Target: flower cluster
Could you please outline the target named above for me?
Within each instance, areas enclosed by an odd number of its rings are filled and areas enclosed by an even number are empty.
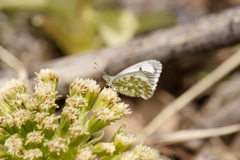
[[[52,70],[46,69],[39,72],[36,79],[38,82],[35,86],[35,90],[33,95],[28,94],[26,87],[20,80],[13,79],[6,84],[6,87],[0,90],[0,144],[8,148],[0,150],[0,159],[23,160],[49,160],[53,159],[69,160],[73,159],[80,160],[93,160],[97,159],[106,160],[123,160],[127,159],[138,160],[148,160],[151,152],[149,147],[138,145],[131,151],[127,151],[135,141],[134,135],[124,133],[124,126],[120,127],[110,142],[99,142],[104,134],[92,139],[92,135],[96,132],[103,130],[107,126],[119,120],[128,116],[131,112],[127,107],[120,99],[114,90],[105,88],[100,91],[99,85],[94,80],[77,78],[70,86],[69,95],[66,99],[65,105],[60,115],[54,114],[55,109],[60,107],[55,103],[58,97],[57,93],[58,80],[59,78]]]

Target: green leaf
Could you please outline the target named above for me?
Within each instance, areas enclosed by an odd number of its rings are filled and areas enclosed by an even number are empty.
[[[125,124],[121,126],[120,126],[116,133],[115,133],[113,137],[112,137],[110,142],[113,142],[116,135],[120,133],[125,132],[126,125]]]
[[[176,23],[176,19],[173,13],[169,11],[162,11],[158,13],[146,13],[139,16],[139,19],[140,27],[138,31],[138,34],[142,34],[146,32],[152,31],[161,28],[165,28],[171,26],[172,26]]]
[[[124,43],[130,40],[135,34],[138,28],[138,21],[134,14],[131,12],[127,10],[116,11],[114,10],[110,10],[106,11],[103,11],[99,12],[100,25],[98,26],[99,32],[105,43],[110,46]]]
[[[101,132],[103,133],[99,136],[93,139],[86,144],[87,145],[83,147],[90,146],[96,143],[102,139],[104,135],[104,132]]]

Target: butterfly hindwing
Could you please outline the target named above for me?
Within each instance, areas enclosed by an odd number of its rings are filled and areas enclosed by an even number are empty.
[[[162,70],[162,66],[160,62],[155,60],[148,60],[136,64],[129,67],[119,73],[115,76],[110,76],[106,74],[103,75],[103,78],[106,82],[108,86],[112,87],[122,94],[133,97],[141,97],[145,99],[148,99],[152,97],[153,93],[156,88],[159,77]]]
[[[114,87],[122,94],[133,97],[141,97],[145,99],[147,99],[151,97],[154,91],[153,88],[155,85],[155,75],[149,72],[140,71],[136,71],[134,72],[130,72],[122,75],[116,76],[112,83],[113,83]]]
[[[155,60],[146,60],[148,61],[144,61],[131,66],[122,71],[115,76],[117,77],[121,75],[128,74],[126,73],[140,71],[149,72],[153,74],[155,78],[155,83],[157,83],[160,76],[160,74],[162,70],[162,66],[160,62]],[[156,85],[153,88],[155,91]]]

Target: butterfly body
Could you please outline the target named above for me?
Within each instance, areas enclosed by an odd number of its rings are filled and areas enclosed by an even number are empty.
[[[158,80],[159,79],[162,68],[162,66],[160,62],[155,60],[148,60],[136,64],[129,67],[119,73],[115,76],[110,76],[106,74],[103,77],[103,78],[109,86],[115,89],[122,94],[133,97],[141,97],[144,99],[148,99],[152,97],[153,93],[156,88]]]

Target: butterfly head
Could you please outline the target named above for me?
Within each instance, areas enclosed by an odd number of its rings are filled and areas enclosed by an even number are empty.
[[[105,74],[104,73],[103,78],[108,86],[111,86],[111,77],[109,75]]]
[[[107,83],[110,82],[110,77],[108,75],[104,74],[103,77],[103,78]]]
[[[96,62],[94,62],[96,66],[97,67],[93,67],[99,71],[104,74],[103,77],[103,78],[108,86],[114,87],[112,85],[113,76],[111,76],[107,75],[105,71],[102,69],[100,67]]]

